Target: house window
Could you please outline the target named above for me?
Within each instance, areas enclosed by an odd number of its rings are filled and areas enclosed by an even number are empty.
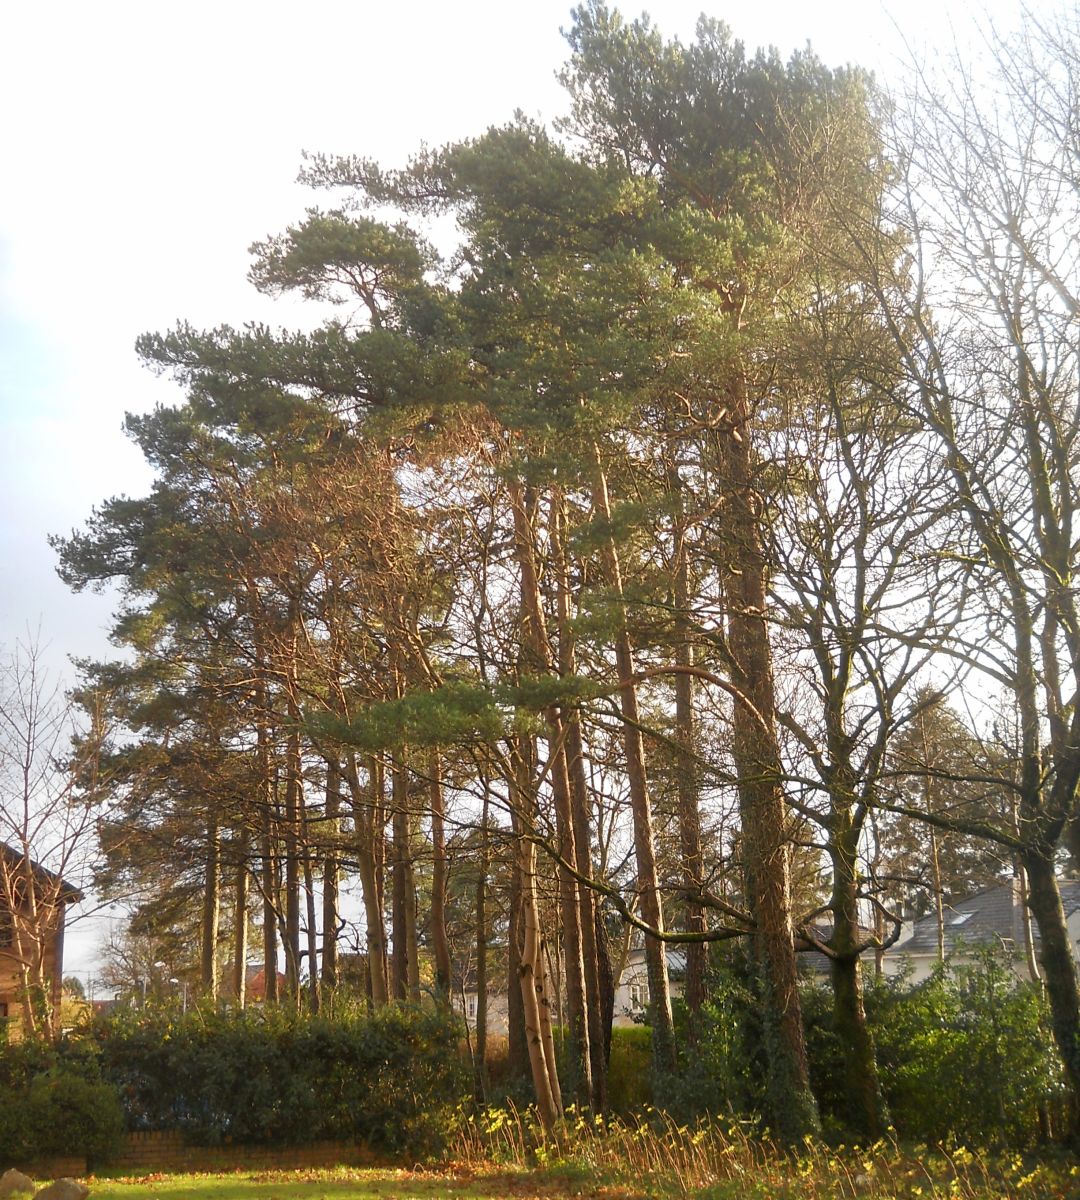
[[[13,943],[13,919],[12,914],[9,909],[0,909],[0,948],[4,948],[11,947]]]
[[[648,992],[647,985],[643,983],[634,983],[630,985],[630,997],[631,1009],[634,1011],[639,1011],[644,1009],[648,1000]]]
[[[466,1015],[469,1020],[475,1020],[477,1013],[477,996],[471,994],[466,997]]]

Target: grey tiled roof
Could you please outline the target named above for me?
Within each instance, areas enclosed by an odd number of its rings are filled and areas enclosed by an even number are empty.
[[[970,946],[1009,942],[1018,947],[1023,945],[1022,913],[1019,897],[1011,881],[985,890],[963,900],[944,906],[944,936],[946,952],[962,944]],[[932,954],[937,952],[937,916],[932,912],[916,922],[911,935],[891,948],[894,954]],[[1080,881],[1059,880],[1066,917],[1080,908]]]

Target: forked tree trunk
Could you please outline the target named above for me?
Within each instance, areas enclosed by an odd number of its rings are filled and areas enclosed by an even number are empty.
[[[317,910],[314,886],[313,856],[308,834],[308,824],[305,816],[303,823],[303,848],[302,863],[304,894],[306,913],[306,950],[308,961],[308,979],[307,983],[308,1009],[312,1015],[317,1015],[321,1007],[321,997],[319,967],[319,952]]]
[[[278,890],[278,870],[272,833],[272,814],[269,805],[264,813],[260,852],[263,900],[263,946],[264,1004],[273,1005],[278,1004],[278,915],[276,899]]]
[[[531,1078],[531,1055],[528,1040],[521,982],[524,939],[524,909],[523,874],[518,860],[520,852],[519,842],[522,837],[522,823],[516,814],[512,814],[514,849],[510,884],[507,965],[508,1072],[511,1080],[524,1082]]]
[[[487,876],[490,866],[489,822],[490,814],[490,787],[485,777],[480,832],[479,861],[475,892],[475,965],[476,1007],[474,1085],[474,1098],[477,1104],[484,1105],[487,1101],[487,1071],[486,1067],[488,1010],[487,901]]]
[[[299,824],[302,799],[300,731],[297,726],[288,733],[286,752],[285,807],[284,816],[285,884],[285,933],[286,985],[290,1004],[298,1010],[301,1003],[300,970],[300,940],[301,936]]]
[[[844,1058],[845,1100],[848,1125],[873,1141],[882,1136],[888,1124],[877,1068],[875,1047],[865,1014],[859,954],[860,934],[858,915],[858,831],[849,818],[842,827],[834,826],[830,850],[833,878],[831,901],[833,929],[829,944],[835,955],[831,962],[835,1030]],[[839,810],[833,816],[838,824],[843,819]]]

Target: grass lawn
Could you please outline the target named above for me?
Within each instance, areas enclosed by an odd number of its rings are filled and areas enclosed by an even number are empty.
[[[435,1200],[442,1197],[464,1200],[497,1200],[501,1197],[512,1197],[516,1200],[554,1200],[561,1197],[594,1197],[606,1200],[631,1200],[646,1194],[616,1186],[593,1185],[557,1172],[545,1173],[522,1171],[482,1172],[470,1171],[418,1172],[389,1168],[341,1168],[334,1170],[319,1170],[179,1175],[156,1174],[142,1177],[100,1178],[89,1180],[92,1200],[138,1200],[144,1196],[153,1200]]]
[[[1018,1167],[994,1178],[951,1180],[926,1169],[886,1179],[855,1175],[849,1164],[832,1161],[830,1169],[809,1169],[807,1163],[789,1160],[783,1165],[761,1162],[738,1177],[687,1187],[670,1178],[620,1172],[621,1178],[569,1164],[545,1169],[449,1167],[429,1172],[382,1167],[317,1170],[146,1176],[90,1179],[91,1200],[381,1200],[500,1200],[559,1200],[572,1197],[600,1200],[862,1200],[1071,1200],[1080,1197],[1080,1180],[1075,1162],[1061,1162],[1026,1173]]]

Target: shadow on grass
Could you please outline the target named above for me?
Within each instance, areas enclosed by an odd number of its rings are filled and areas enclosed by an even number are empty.
[[[555,1178],[543,1179],[526,1172],[475,1173],[471,1171],[435,1173],[418,1172],[389,1168],[340,1169],[328,1171],[237,1172],[230,1174],[151,1175],[92,1179],[90,1200],[140,1200],[144,1197],[156,1200],[439,1200],[497,1200],[504,1197],[551,1197],[581,1195],[580,1185],[566,1191]]]

